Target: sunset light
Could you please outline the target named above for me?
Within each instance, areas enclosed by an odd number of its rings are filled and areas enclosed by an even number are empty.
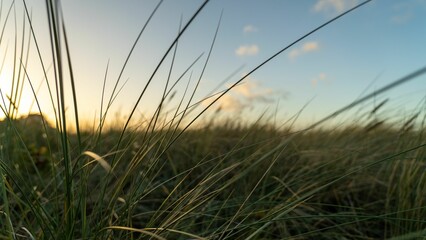
[[[45,0],[1,0],[0,8],[0,239],[312,239],[424,239],[426,226],[426,0],[312,0],[308,1],[258,0]]]

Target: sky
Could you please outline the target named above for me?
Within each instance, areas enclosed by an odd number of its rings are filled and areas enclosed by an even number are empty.
[[[426,0],[373,0],[301,41],[279,55],[245,79],[236,87],[220,99],[203,115],[206,119],[216,117],[218,107],[222,116],[239,121],[258,118],[264,112],[274,117],[275,121],[284,122],[302,110],[298,122],[302,124],[308,124],[320,119],[346,105],[426,65]],[[169,88],[202,53],[201,57],[185,74],[168,96],[174,95],[163,109],[164,116],[172,116],[183,97],[182,107],[202,101],[191,113],[193,117],[210,103],[213,98],[203,99],[227,88],[271,56],[313,29],[355,5],[360,4],[362,0],[312,0],[294,1],[272,0],[211,0],[184,32],[178,43],[168,86],[167,82],[175,49],[168,54],[137,106],[134,119],[150,118],[158,105],[165,87]],[[107,119],[113,122],[128,116],[161,59],[181,29],[203,2],[199,0],[164,0],[145,29],[133,51],[121,77],[120,72],[130,51],[141,30],[157,4],[157,0],[130,0],[126,1],[106,0],[62,0],[61,5],[66,28],[77,93],[77,104],[80,118],[88,123],[99,122],[100,113],[104,111],[117,81],[119,91],[110,108]],[[39,111],[29,83],[33,85],[41,109],[49,119],[54,119],[54,105],[49,97],[48,88],[36,50],[34,38],[30,38],[28,19],[24,19],[23,1],[17,1],[12,6],[12,1],[4,0],[1,7],[0,26],[4,29],[0,44],[2,67],[0,74],[0,85],[3,109],[9,109],[12,82],[17,83],[19,75],[24,83],[19,109],[21,115]],[[387,106],[387,116],[402,116],[407,118],[421,107],[426,94],[426,76],[421,76],[405,84],[373,99],[360,108],[371,109],[384,99],[389,99]],[[31,13],[32,25],[53,93],[55,85],[51,67],[52,61],[45,5],[43,1],[26,0],[27,7]],[[20,53],[28,63],[26,68],[27,78],[15,66],[15,81],[13,81],[14,62],[19,67]],[[68,118],[73,116],[73,104],[68,83],[66,101]],[[209,52],[218,26],[218,32],[209,58]],[[11,5],[13,9],[6,21],[6,15]]]

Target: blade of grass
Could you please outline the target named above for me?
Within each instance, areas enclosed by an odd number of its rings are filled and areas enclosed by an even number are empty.
[[[11,92],[12,97],[12,101],[16,106],[16,107],[12,113],[12,119],[13,119],[18,116],[14,115],[18,115],[19,109],[19,105],[20,99],[17,98],[20,94],[20,89],[23,89],[24,83],[24,81],[21,81],[21,76],[24,76],[21,74],[22,68],[19,63],[18,64],[19,68],[18,66],[17,80],[14,92]],[[23,17],[22,38],[21,42],[20,55],[19,59],[23,59],[25,38],[25,26],[26,28],[25,19],[25,14]],[[16,21],[16,16],[15,18],[15,27],[17,26]],[[19,62],[17,60],[13,61],[15,62]],[[16,10],[14,10],[15,14],[16,15]]]
[[[2,30],[0,37],[0,45],[1,45],[5,31],[8,20],[12,9],[14,5],[14,1],[12,1],[6,16],[5,19],[5,21],[3,25]]]
[[[17,5],[13,4],[13,8],[14,12],[13,11],[14,21],[14,43],[13,60],[14,58],[13,65],[11,83],[10,95],[9,100],[10,102],[8,110],[8,114],[12,120],[13,119],[15,118],[14,113],[16,109],[16,107],[15,103],[12,98],[17,87],[15,82],[16,78],[16,72],[17,52],[17,44],[18,46],[17,39],[17,27],[16,10],[16,6]]]
[[[25,56],[25,63],[24,65],[27,69],[30,54],[31,38],[31,33],[29,28],[27,47],[27,51]],[[18,100],[18,104],[17,102],[18,108],[19,108],[22,99],[23,89],[25,81],[25,74],[26,73],[22,74],[22,82],[21,87],[19,91],[19,94],[17,98]],[[24,13],[24,18],[23,22],[25,23],[26,21],[26,16]],[[28,111],[30,112],[31,110],[31,106]],[[31,15],[32,17],[32,12]]]
[[[76,128],[77,137],[78,143],[79,155],[82,151],[82,147],[80,130],[79,117],[78,111],[77,96],[76,92],[74,75],[73,70],[71,57],[71,53],[69,49],[69,45],[64,21],[63,14],[61,14],[62,18],[62,27],[66,53],[65,54],[67,57],[68,67],[70,78],[70,79],[72,94],[74,113]]]
[[[7,196],[6,185],[6,176],[1,167],[0,169],[0,183],[1,193],[3,201],[2,208],[3,210],[0,211],[5,217],[7,221],[6,227],[8,234],[9,232],[8,237],[11,239],[16,239],[13,227],[13,225],[10,219],[11,214],[9,202],[9,197]]]

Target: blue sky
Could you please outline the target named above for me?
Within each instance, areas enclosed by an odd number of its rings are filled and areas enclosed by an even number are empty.
[[[282,121],[296,113],[311,100],[300,118],[300,122],[312,122],[355,100],[362,94],[366,94],[426,65],[426,0],[375,0],[347,15],[297,44],[257,71],[217,103],[214,108],[220,106],[224,115],[246,119],[255,118],[265,110],[272,112],[278,109],[277,114]],[[222,11],[223,15],[214,49],[192,103],[201,100],[214,90],[223,90],[266,59],[301,36],[345,10],[361,2],[357,0],[315,0],[293,1],[270,0],[266,1],[252,0],[212,0],[205,8],[184,34],[179,42],[175,63],[171,76],[172,83],[204,51],[203,56],[177,86],[177,95],[169,106],[170,111],[176,106],[189,80],[189,90],[193,89],[200,75]],[[78,94],[79,112],[89,122],[99,115],[103,80],[107,63],[109,61],[106,94],[110,94],[126,57],[133,43],[158,1],[150,0],[115,1],[111,0],[63,0],[62,5],[70,46]],[[203,1],[197,0],[165,0],[142,36],[119,83],[120,86],[126,82],[111,109],[111,120],[117,112],[124,116],[129,113],[153,70],[178,32],[181,16],[184,24]],[[379,97],[375,101],[389,98],[393,114],[408,115],[426,95],[426,77],[422,76],[393,91]],[[163,91],[171,60],[171,54],[166,60],[139,105],[137,113],[150,117]],[[6,58],[0,79],[0,87],[5,97],[10,88],[10,76],[13,68],[14,22],[12,17],[7,23],[5,35],[0,45],[0,53]],[[33,13],[33,25],[47,66],[51,63],[45,8],[39,1],[26,1]],[[30,52],[28,72],[33,83],[38,86],[42,79],[42,73],[33,43]],[[38,96],[44,111],[52,117],[53,110],[48,98],[46,85],[42,83]],[[33,98],[27,84],[22,98],[21,113],[26,114]],[[22,37],[22,2],[16,1],[18,39]],[[0,23],[4,25],[4,16],[11,1],[4,1]],[[237,69],[241,69],[227,82],[222,81]],[[73,105],[69,99],[69,114]],[[200,105],[199,111],[207,102]]]

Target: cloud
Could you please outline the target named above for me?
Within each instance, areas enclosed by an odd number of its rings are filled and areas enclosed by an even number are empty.
[[[238,56],[252,56],[257,55],[259,51],[259,47],[255,44],[251,44],[253,45],[243,45],[239,47],[239,48],[235,50],[235,54]]]
[[[305,43],[302,47],[302,49],[305,53],[306,52],[314,51],[319,49],[319,45],[318,42],[309,42]]]
[[[317,0],[316,4],[314,5],[313,10],[316,12],[320,12],[331,15],[339,14],[350,8],[355,6],[358,4],[359,0]]]
[[[403,24],[408,22],[413,18],[413,14],[410,12],[404,12],[406,13],[402,13],[392,16],[391,18],[391,22],[397,24]]]
[[[393,14],[390,18],[390,21],[395,24],[404,24],[413,20],[416,16],[415,12],[419,9],[426,9],[426,0],[404,0],[406,1],[402,1],[398,2],[392,6],[393,10]]]
[[[406,1],[397,3],[392,6],[393,10],[393,14],[390,19],[392,23],[399,24],[403,24],[409,22],[413,17],[413,13],[414,3],[411,1]]]
[[[300,50],[296,49],[295,49],[291,51],[290,52],[288,55],[290,59],[294,59],[300,55]]]
[[[316,77],[311,80],[311,83],[313,87],[316,87],[320,81],[327,81],[327,75],[324,73],[319,73]]]
[[[213,107],[227,112],[240,112],[247,107],[248,107],[247,103],[244,103],[242,99],[238,98],[238,96],[233,95],[229,93],[228,93],[223,96],[217,100]],[[202,105],[205,107],[209,105],[215,100],[217,96],[213,96],[213,97],[207,99],[202,102]]]
[[[234,96],[227,94],[226,94],[220,98],[217,103],[220,109],[226,111],[239,111],[245,108],[246,106],[241,100]]]
[[[246,33],[248,33],[257,32],[258,30],[255,26],[251,25],[247,25],[243,28],[243,32]]]
[[[318,42],[310,41],[312,42],[308,42],[302,45],[300,48],[294,49],[291,51],[290,51],[288,55],[290,59],[294,59],[306,53],[316,51],[320,49],[319,44]]]
[[[248,98],[252,96],[253,96],[253,88],[257,87],[256,86],[256,83],[249,79],[248,80],[246,79],[248,81],[245,81],[241,84],[234,87],[231,91],[238,94]],[[232,86],[232,84],[226,84],[227,89],[228,88]]]
[[[228,112],[240,112],[248,108],[253,108],[255,104],[262,103],[272,103],[277,95],[271,88],[264,87],[251,78],[249,77],[243,81],[243,82],[232,89],[226,94],[216,102],[216,106],[222,110]],[[214,99],[209,99],[205,101],[204,100],[203,105],[208,105]],[[226,88],[232,87],[232,84],[226,84]]]
[[[256,101],[269,102],[268,96],[272,95],[274,91],[270,88],[262,87],[259,83],[255,82],[252,78],[248,77],[249,78],[245,79],[243,83],[233,88],[231,91],[232,92],[244,98],[249,101]],[[228,87],[232,86],[229,84],[227,84],[227,88]]]

